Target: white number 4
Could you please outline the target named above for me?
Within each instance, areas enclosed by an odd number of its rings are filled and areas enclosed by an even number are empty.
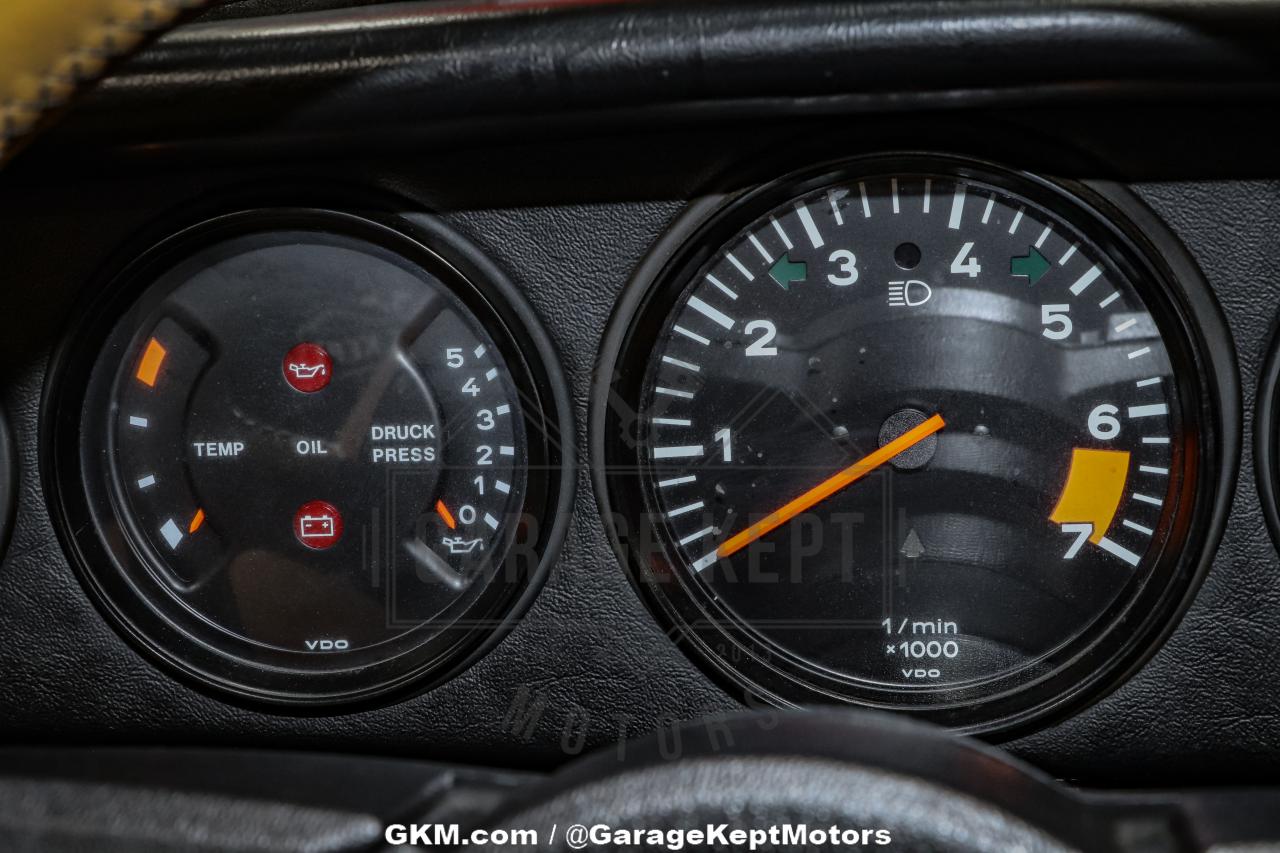
[[[976,257],[968,257],[975,244],[971,241],[964,243],[959,252],[951,264],[950,271],[954,274],[966,274],[970,277],[977,277],[981,271],[981,267]]]

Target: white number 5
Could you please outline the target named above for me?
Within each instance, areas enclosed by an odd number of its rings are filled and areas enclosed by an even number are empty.
[[[1047,304],[1042,306],[1042,323],[1044,327],[1042,333],[1045,338],[1052,340],[1065,340],[1072,334],[1073,326],[1072,322],[1068,315],[1070,304]]]

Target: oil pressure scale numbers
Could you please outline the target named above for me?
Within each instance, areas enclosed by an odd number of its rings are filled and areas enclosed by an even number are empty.
[[[86,458],[85,484],[91,510],[105,540],[120,575],[93,576],[130,625],[151,638],[175,629],[195,642],[159,650],[199,675],[259,698],[323,702],[376,691],[443,665],[496,629],[536,568],[540,513],[547,494],[545,436],[529,429],[542,420],[527,363],[473,281],[423,245],[375,224],[335,214],[296,212],[273,228],[248,215],[219,221],[146,267],[155,280],[110,332],[92,374],[80,422],[87,446],[105,449]],[[118,580],[143,593],[141,601],[121,600]]]
[[[639,441],[627,442],[621,422],[605,423],[610,495],[634,530],[650,530],[663,559],[642,556],[644,536],[619,539],[651,600],[715,668],[775,702],[840,701],[921,711],[953,724],[979,726],[1052,703],[1133,646],[1121,615],[1188,582],[1182,547],[1194,503],[1204,423],[1190,427],[1188,412],[1202,411],[1197,360],[1170,287],[1120,234],[1076,197],[1044,181],[957,160],[874,161],[757,190],[705,224],[665,269],[619,344],[622,365],[610,393],[636,406]],[[1093,654],[1093,670],[1077,670]]]

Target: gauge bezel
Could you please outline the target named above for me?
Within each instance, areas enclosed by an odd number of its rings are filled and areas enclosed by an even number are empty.
[[[1280,550],[1280,436],[1277,432],[1280,428],[1280,320],[1276,324],[1270,339],[1267,358],[1259,378],[1257,393],[1257,406],[1254,425],[1254,437],[1255,476],[1265,519],[1274,545]]]
[[[0,405],[0,555],[4,554],[9,542],[9,537],[12,530],[17,507],[18,477],[19,472],[15,451],[15,445],[12,439],[7,409]]]
[[[567,388],[550,342],[532,310],[504,273],[473,245],[430,213],[349,213],[323,208],[278,207],[240,210],[204,220],[160,241],[110,278],[110,284],[94,295],[57,354],[46,388],[43,452],[46,491],[58,532],[89,595],[111,623],[147,656],[196,684],[248,703],[298,709],[360,705],[430,688],[458,673],[495,644],[530,604],[555,559],[566,528],[573,486],[570,452],[561,440],[571,422]],[[149,573],[144,551],[119,532],[128,522],[112,516],[109,451],[84,448],[80,422],[86,402],[110,389],[89,387],[95,364],[114,357],[103,350],[117,325],[155,297],[151,287],[163,273],[203,249],[235,237],[283,230],[334,233],[375,244],[438,276],[481,322],[504,359],[521,398],[528,452],[523,516],[537,520],[530,558],[503,565],[464,614],[444,628],[419,626],[399,636],[422,640],[395,644],[395,654],[311,655],[270,650],[269,659],[245,653],[256,644],[226,638],[222,630],[197,624],[203,617],[173,618],[174,607],[158,606],[152,598],[165,592],[135,582]]]
[[[1239,390],[1227,326],[1198,268],[1178,242],[1136,197],[1117,185],[1056,181],[962,156],[909,152],[847,158],[799,170],[768,182],[728,181],[727,186],[747,188],[710,193],[693,204],[658,242],[636,272],[614,314],[602,348],[593,399],[591,437],[597,495],[614,550],[635,587],[676,641],[719,681],[750,703],[760,701],[781,706],[840,703],[913,713],[963,731],[1012,733],[1073,709],[1113,688],[1145,661],[1171,631],[1202,580],[1223,527],[1239,449]],[[643,475],[646,462],[628,442],[624,416],[639,405],[655,336],[692,277],[734,235],[779,204],[834,183],[878,175],[922,172],[982,180],[1036,202],[1093,241],[1133,282],[1155,315],[1179,380],[1181,418],[1188,440],[1176,526],[1140,589],[1121,597],[1080,636],[1047,657],[1040,675],[985,679],[974,685],[901,689],[870,686],[800,662],[745,625],[693,582],[646,510],[652,486]]]

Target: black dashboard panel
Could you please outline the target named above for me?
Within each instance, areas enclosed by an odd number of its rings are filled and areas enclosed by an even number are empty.
[[[1252,437],[1258,386],[1273,337],[1280,285],[1270,254],[1280,235],[1280,179],[1273,155],[1276,15],[1229,3],[1194,14],[1179,5],[1045,10],[1036,3],[575,7],[531,16],[499,11],[453,17],[405,6],[203,23],[164,38],[89,97],[61,128],[0,174],[0,248],[6,284],[0,315],[0,382],[16,454],[17,511],[0,575],[0,731],[9,742],[167,744],[324,749],[542,768],[671,721],[742,708],[743,700],[710,677],[670,639],[634,590],[607,540],[590,471],[589,405],[604,330],[633,273],[675,218],[707,193],[738,192],[824,160],[889,151],[940,151],[1070,180],[1115,181],[1129,186],[1187,247],[1223,308],[1239,369],[1239,464],[1225,534],[1196,597],[1154,656],[1094,704],[1005,742],[1015,755],[1061,777],[1093,783],[1181,785],[1270,780],[1280,747],[1279,687],[1271,676],[1279,655],[1280,562],[1257,496]],[[399,702],[335,715],[256,710],[189,686],[153,666],[108,625],[80,583],[52,527],[42,458],[48,363],[78,309],[139,254],[183,228],[221,214],[261,207],[326,207],[362,214],[387,207],[433,213],[477,246],[510,278],[547,330],[569,385],[578,467],[565,544],[535,600],[504,640],[453,679]],[[323,56],[345,52],[358,31],[365,60],[324,64]],[[313,62],[315,75],[289,74],[291,50]],[[483,75],[500,58],[507,73]],[[193,71],[216,59],[222,72]]]

